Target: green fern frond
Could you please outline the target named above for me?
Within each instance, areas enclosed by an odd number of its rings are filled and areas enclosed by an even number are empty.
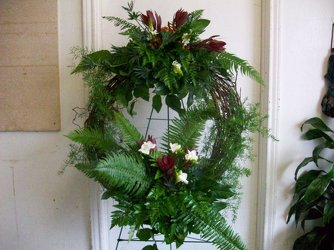
[[[110,16],[106,16],[102,18],[104,18],[108,20],[109,21],[113,22],[116,27],[120,27],[121,29],[121,30],[138,29],[138,26],[122,18]]]
[[[195,230],[200,232],[201,237],[209,241],[219,249],[222,250],[246,250],[246,247],[240,238],[226,222],[224,218],[217,212],[212,209],[211,204],[198,203],[189,196],[186,199],[188,212],[182,220],[186,223],[192,223]]]
[[[223,68],[233,70],[234,72],[238,72],[242,73],[242,74],[250,77],[259,83],[263,84],[263,80],[261,77],[260,73],[245,60],[242,59],[238,57],[233,54],[226,52],[219,54],[217,59],[219,60]]]
[[[114,112],[114,123],[115,125],[119,130],[121,134],[123,142],[128,145],[133,146],[143,139],[142,135],[141,134],[137,129],[137,128],[130,123],[121,112]]]
[[[119,188],[126,194],[134,195],[139,196],[146,192],[149,187],[151,182],[146,173],[145,167],[141,161],[137,158],[133,156],[122,154],[113,154],[108,156],[104,159],[99,161],[96,167],[93,168],[84,164],[77,164],[76,167],[78,169],[89,177],[94,179],[100,183],[106,188],[112,190],[115,188]]]
[[[190,149],[194,147],[198,142],[205,127],[205,123],[209,118],[211,113],[210,108],[206,107],[203,105],[199,105],[197,106],[193,106],[190,108],[178,118],[173,119],[172,123],[169,127],[169,131],[165,132],[162,138],[163,143],[162,144],[166,151],[169,147],[168,143],[179,143],[182,147]]]
[[[103,133],[96,129],[86,127],[81,129],[75,130],[65,136],[73,141],[84,145],[87,146],[95,147],[104,150],[109,150],[119,148],[118,144],[110,134],[108,137],[108,133]]]

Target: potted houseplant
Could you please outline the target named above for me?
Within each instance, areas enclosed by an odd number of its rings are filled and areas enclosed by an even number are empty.
[[[162,234],[167,244],[175,243],[178,248],[190,233],[197,233],[220,249],[246,249],[245,245],[219,212],[231,208],[240,195],[240,177],[249,174],[249,169],[240,166],[240,159],[247,157],[251,143],[250,133],[257,131],[266,132],[261,123],[264,118],[258,111],[257,106],[242,101],[236,89],[236,71],[262,82],[259,73],[245,61],[225,51],[225,42],[217,40],[215,35],[205,39],[199,38],[211,21],[201,18],[203,10],[188,12],[181,9],[176,12],[172,20],[163,27],[161,17],[155,12],[149,11],[141,13],[134,11],[132,2],[123,8],[128,12],[128,20],[115,17],[106,17],[122,30],[122,34],[128,36],[129,40],[125,46],[92,52],[81,51],[80,61],[72,73],[81,73],[90,91],[88,107],[83,114],[86,118],[83,128],[77,129],[66,136],[77,144],[72,145],[68,162],[89,177],[99,182],[105,190],[102,199],[114,198],[118,203],[115,207],[118,209],[112,213],[112,226],[130,226],[141,240],[155,239],[157,233]],[[131,115],[135,114],[135,106],[139,98],[149,101],[152,105],[152,110],[159,112],[164,104],[175,111],[180,115],[171,121],[159,145],[154,136],[140,133],[123,114],[121,110],[126,110]],[[157,244],[146,246],[146,249],[157,249]]]
[[[301,129],[308,125],[308,130],[304,133],[303,138],[307,140],[315,140],[316,144],[310,157],[306,157],[297,167],[295,174],[295,181],[296,179],[294,198],[295,202],[291,207],[289,212],[288,223],[293,215],[297,226],[300,222],[300,226],[305,230],[306,223],[309,223],[310,230],[298,238],[294,243],[293,250],[330,250],[334,249],[334,239],[333,235],[334,229],[334,164],[333,160],[334,140],[334,131],[327,126],[320,118],[314,117],[304,122]],[[300,174],[300,170],[307,166],[313,166],[305,171]]]

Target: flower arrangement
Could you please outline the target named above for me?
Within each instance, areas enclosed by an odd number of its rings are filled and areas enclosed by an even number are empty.
[[[250,133],[259,131],[264,133],[268,132],[261,124],[264,118],[258,111],[256,106],[242,101],[236,89],[235,74],[240,72],[262,82],[259,73],[245,61],[225,51],[225,42],[217,40],[215,35],[205,39],[199,38],[211,21],[201,18],[202,10],[189,13],[181,9],[176,12],[172,21],[163,26],[161,18],[156,12],[148,11],[144,14],[134,11],[132,2],[123,8],[128,12],[128,20],[115,17],[104,17],[122,29],[122,34],[130,38],[125,46],[88,53],[81,50],[80,61],[72,73],[81,73],[90,91],[88,107],[83,114],[86,118],[84,127],[74,131],[67,135],[73,142],[67,163],[74,166],[88,176],[99,182],[105,189],[102,199],[114,198],[118,203],[115,207],[118,209],[112,213],[112,226],[130,226],[141,240],[148,240],[158,233],[163,235],[165,243],[170,244],[174,242],[178,248],[190,233],[199,234],[220,249],[247,249],[240,238],[227,223],[220,211],[234,210],[240,195],[240,176],[249,175],[249,169],[241,166],[240,161],[243,157],[250,158],[249,151],[251,143]],[[139,98],[152,102],[152,111],[160,112],[164,101],[167,107],[176,111],[180,115],[173,119],[161,139],[160,147],[152,135],[144,136],[129,122],[121,111],[124,107],[130,115],[135,115],[135,105]],[[144,249],[158,249],[156,243]]]

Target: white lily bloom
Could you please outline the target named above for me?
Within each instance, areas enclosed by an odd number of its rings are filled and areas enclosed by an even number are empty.
[[[186,46],[189,44],[190,40],[190,34],[186,33],[184,33],[182,37],[182,43]]]
[[[151,149],[155,149],[156,148],[156,144],[155,144],[150,141],[147,141],[142,144],[140,149],[139,150],[140,152],[144,154],[149,155]]]
[[[182,74],[181,75],[183,74],[181,69],[181,65],[178,61],[174,60],[172,64],[174,69],[174,72],[178,74]]]
[[[186,183],[184,184],[188,184],[187,175],[188,177],[187,173],[183,173],[182,171],[178,171],[176,174],[176,183],[181,182]]]
[[[172,143],[168,144],[170,145],[170,150],[174,153],[180,150],[181,149],[181,145],[177,143]]]
[[[188,161],[190,161],[197,162],[198,158],[198,156],[196,150],[193,150],[189,151],[188,149],[188,153],[185,155],[185,159]]]

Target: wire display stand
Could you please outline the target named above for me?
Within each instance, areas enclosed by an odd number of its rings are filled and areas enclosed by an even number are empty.
[[[167,118],[153,118],[153,110],[154,112],[153,106],[150,112],[150,116],[147,119],[148,121],[144,138],[147,138],[149,130],[151,123],[151,121],[166,121],[167,123],[167,141],[169,145],[169,137],[170,117],[170,109],[171,108],[167,107]],[[115,250],[118,250],[120,243],[125,242],[145,242],[162,243],[165,241],[161,239],[152,239],[144,241],[139,239],[135,237],[130,239],[122,237],[124,227],[122,226],[119,233],[117,240],[117,244],[116,245]],[[183,242],[186,244],[199,244],[197,243],[205,244],[212,243],[210,242],[205,240],[190,236],[187,236],[185,241]],[[173,250],[173,246],[171,243],[169,246],[169,250]],[[185,107],[183,101],[182,103],[181,101],[183,109]]]
[[[165,240],[157,239],[152,239],[144,241],[137,238],[132,238],[131,240],[124,238],[122,238],[122,235],[124,227],[121,227],[119,235],[117,239],[117,243],[115,249],[116,250],[118,250],[120,243],[125,242],[146,242],[151,243],[149,242],[156,243],[163,243],[164,241]],[[184,240],[184,244],[210,244],[211,242],[205,240],[190,236],[187,236],[185,242]],[[173,250],[173,246],[171,243],[169,246],[169,250]],[[158,234],[157,236],[159,236]]]

